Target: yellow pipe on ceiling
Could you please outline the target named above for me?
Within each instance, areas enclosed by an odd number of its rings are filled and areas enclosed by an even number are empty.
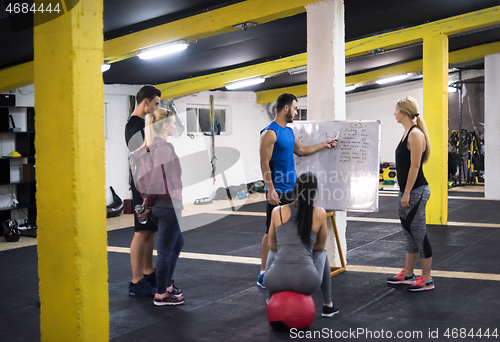
[[[0,69],[0,92],[3,92],[22,87],[29,85],[34,83],[34,63],[32,62],[25,63],[2,69]]]
[[[489,8],[472,12],[408,28],[352,41],[346,43],[346,58],[367,54],[378,48],[387,49],[408,45],[422,41],[422,37],[426,35],[439,33],[447,35],[451,35],[474,30],[500,24],[500,6],[496,6]]]

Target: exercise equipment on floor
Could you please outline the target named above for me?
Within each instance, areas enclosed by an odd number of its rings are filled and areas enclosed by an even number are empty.
[[[194,203],[196,205],[204,205],[213,203],[212,199],[209,197],[203,197],[205,198],[196,199]]]
[[[21,235],[21,234],[18,228],[18,224],[16,220],[11,219],[7,219],[9,220],[6,220],[2,223],[3,235],[6,241],[9,242],[14,242],[18,241]]]
[[[108,205],[107,206],[107,218],[119,216],[121,215],[124,205],[123,200],[119,197],[111,186],[110,185],[110,189],[112,193],[113,199],[112,203]]]
[[[266,309],[269,324],[276,330],[288,330],[291,328],[295,328],[300,330],[309,328],[312,324],[316,315],[314,302],[310,295],[305,295],[290,291],[285,291],[283,292],[275,293],[270,299]]]

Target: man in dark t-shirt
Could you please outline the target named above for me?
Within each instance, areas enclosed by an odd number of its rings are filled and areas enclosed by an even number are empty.
[[[152,287],[156,286],[156,276],[153,264],[154,234],[159,229],[150,219],[145,224],[141,224],[138,219],[137,215],[134,215],[135,231],[130,248],[130,252],[132,275],[132,280],[129,285],[129,294],[133,296],[148,297],[154,297],[155,291]],[[129,151],[133,152],[143,144],[144,138],[145,115],[154,113],[160,102],[161,92],[154,86],[146,85],[136,95],[137,105],[130,117],[125,127],[125,138]],[[132,201],[133,209],[137,205],[143,203],[143,199],[140,193],[135,186],[133,177],[130,177],[130,183],[133,197]]]

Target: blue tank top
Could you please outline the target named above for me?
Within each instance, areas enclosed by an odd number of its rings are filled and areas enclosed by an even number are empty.
[[[272,175],[272,181],[277,193],[287,193],[293,190],[297,176],[296,177],[295,164],[293,154],[295,141],[295,137],[293,131],[290,127],[281,127],[280,125],[273,121],[261,131],[261,134],[268,129],[272,130],[276,133],[277,137],[270,163],[270,168]]]

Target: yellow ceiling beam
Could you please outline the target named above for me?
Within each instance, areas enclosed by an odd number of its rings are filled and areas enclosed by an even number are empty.
[[[404,63],[368,72],[349,76],[346,76],[346,85],[364,83],[385,77],[415,72],[422,71],[422,60],[412,61],[413,62]]]
[[[248,0],[175,21],[106,41],[104,43],[104,56],[107,61],[114,62],[135,56],[139,50],[158,45],[183,39],[192,41],[227,32],[235,31],[234,25],[249,22],[261,24],[305,12],[305,6],[321,0]]]
[[[389,49],[416,43],[422,41],[424,35],[436,33],[451,35],[500,24],[500,6],[493,7],[448,18],[409,28],[390,32],[349,42],[346,42],[346,58],[367,54],[370,51],[378,48]]]
[[[408,73],[418,72],[423,70],[423,60],[418,60],[373,71],[346,77],[346,84],[356,84],[370,82],[380,78],[398,75]],[[455,64],[462,63],[483,58],[485,55],[499,53],[500,51],[500,42],[496,42],[494,43],[486,44],[455,51],[449,53],[449,64]]]
[[[0,69],[0,92],[3,92],[22,87],[29,85],[34,83],[34,62],[28,62],[21,64],[4,69]]]
[[[272,61],[212,74],[156,85],[156,87],[162,91],[162,99],[173,98],[216,88],[224,87],[227,83],[243,79],[260,76],[268,76],[284,72],[290,69],[307,63],[307,56],[305,52],[301,54]]]
[[[460,50],[454,51],[449,53],[449,64],[456,64],[475,60],[480,59],[487,55],[491,54],[500,53],[500,42],[495,42],[493,43],[485,44],[472,47]]]
[[[364,83],[374,81],[381,78],[403,74],[418,72],[423,70],[423,60],[414,61],[359,74],[346,77],[346,85]],[[456,64],[481,59],[486,55],[500,53],[500,41],[494,43],[486,44],[455,51],[449,53],[449,64]],[[307,84],[301,85],[267,90],[257,92],[257,104],[264,104],[274,102],[279,95],[286,92],[290,92],[297,96],[307,96]]]
[[[278,89],[273,89],[256,92],[257,96],[257,104],[264,104],[274,102],[277,100],[278,96],[284,93],[289,93],[293,94],[297,97],[307,96],[307,84],[302,84],[300,85],[280,88]]]

